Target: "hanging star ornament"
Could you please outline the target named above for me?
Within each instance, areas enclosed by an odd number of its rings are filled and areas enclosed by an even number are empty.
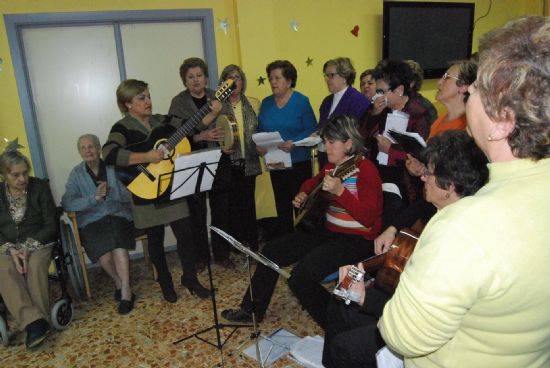
[[[308,57],[306,61],[306,63],[305,61],[307,67],[311,67],[313,62],[313,59],[309,57]]]
[[[298,32],[299,22],[294,18],[293,17],[289,23],[289,27],[290,27],[292,31],[297,32]]]
[[[264,85],[264,83],[266,79],[267,78],[265,78],[262,76],[261,76],[256,80],[258,81],[258,85]]]
[[[5,151],[15,151],[19,149],[20,148],[24,148],[24,146],[20,145],[18,142],[18,137],[11,141],[10,141],[6,138],[4,138],[4,142],[6,143]]]
[[[218,19],[218,27],[223,30],[226,35],[227,35],[228,30],[229,26],[229,22],[227,18],[223,18],[225,19]]]

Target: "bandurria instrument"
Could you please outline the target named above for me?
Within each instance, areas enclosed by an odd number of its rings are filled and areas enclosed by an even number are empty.
[[[217,117],[215,124],[216,128],[222,129],[224,134],[223,138],[219,140],[220,147],[224,150],[231,151],[240,150],[240,142],[238,130],[238,126],[233,116],[224,114]]]
[[[377,271],[374,281],[374,287],[378,287],[392,296],[398,284],[400,276],[415,247],[419,237],[419,233],[409,228],[403,228],[397,235],[389,250],[385,253],[371,257],[361,262],[365,271],[361,271],[358,267],[352,266],[348,273],[340,283],[336,287],[332,293],[343,300],[348,304],[352,301],[358,302],[356,294],[349,290],[353,284],[361,281],[370,272]]]
[[[299,208],[294,224],[297,229],[306,232],[314,231],[321,223],[332,198],[332,194],[323,190],[322,189],[323,184],[322,180],[313,190]],[[358,172],[358,166],[363,157],[360,155],[351,157],[343,163],[338,166],[336,166],[330,176],[339,178],[343,181]]]
[[[156,199],[164,194],[171,183],[172,175],[174,167],[174,156],[177,154],[190,153],[190,144],[186,137],[202,120],[210,111],[210,105],[206,104],[190,118],[179,128],[167,138],[167,132],[171,127],[167,125],[154,129],[145,141],[126,147],[129,150],[135,152],[144,152],[154,149],[162,149],[165,153],[163,160],[157,163],[149,163],[146,168],[143,164],[132,167],[125,171],[124,175],[127,180],[130,175],[127,187],[131,193],[140,198],[148,200]],[[232,92],[234,83],[232,79],[228,79],[218,88],[215,94],[215,98],[222,102],[227,99]]]

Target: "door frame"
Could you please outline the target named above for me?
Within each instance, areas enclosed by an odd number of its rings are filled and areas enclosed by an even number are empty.
[[[121,81],[126,79],[126,75],[120,31],[120,24],[176,22],[201,22],[204,57],[212,76],[209,80],[209,87],[215,89],[218,83],[217,58],[216,54],[214,26],[212,9],[174,9],[172,10],[151,10],[84,12],[18,14],[8,14],[4,17],[21,107],[24,122],[35,176],[44,178],[48,177],[44,152],[40,137],[40,132],[32,97],[32,91],[25,56],[22,35],[22,31],[27,28],[35,28],[69,26],[113,25]]]

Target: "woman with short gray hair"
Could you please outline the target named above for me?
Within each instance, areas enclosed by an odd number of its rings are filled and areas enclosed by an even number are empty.
[[[135,249],[134,230],[131,211],[131,195],[117,178],[114,167],[105,165],[104,161],[100,158],[101,146],[98,137],[92,134],[85,134],[79,137],[77,144],[78,151],[83,161],[72,169],[66,185],[66,190],[62,198],[62,205],[66,211],[74,211],[77,217],[80,237],[88,257],[93,263],[99,262],[104,270],[112,279],[115,285],[114,299],[119,302],[118,313],[123,314],[129,313],[133,308],[135,296],[131,291],[129,273],[129,258],[128,249]]]

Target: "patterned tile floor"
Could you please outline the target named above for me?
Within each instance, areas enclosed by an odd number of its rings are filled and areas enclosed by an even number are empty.
[[[177,303],[171,304],[163,301],[159,286],[153,281],[151,269],[142,259],[132,261],[131,276],[134,291],[137,297],[135,309],[124,317],[116,313],[116,303],[113,299],[113,287],[108,278],[98,267],[90,270],[91,285],[93,297],[90,301],[75,301],[75,318],[67,330],[53,333],[42,346],[34,351],[26,351],[24,344],[24,333],[16,333],[10,346],[6,347],[0,346],[1,368],[35,367],[44,368],[64,367],[137,367],[142,368],[165,367],[222,367],[222,354],[218,349],[195,338],[190,339],[176,345],[171,342],[195,333],[214,324],[212,304],[210,300],[201,300],[190,295],[188,291],[179,284],[176,288],[179,298]],[[280,280],[270,307],[260,327],[262,333],[269,333],[281,327],[289,330],[300,336],[321,334],[321,330],[301,308],[284,281]],[[248,274],[243,259],[236,255],[232,255],[236,266],[233,270],[216,265],[212,266],[214,284],[218,291],[216,295],[218,311],[238,306],[248,282]],[[252,328],[239,328],[223,347],[223,367],[258,367],[258,363],[242,355],[239,348],[251,344]],[[167,254],[175,284],[180,277],[181,271],[174,252]],[[301,366],[286,356],[271,366],[276,368]],[[200,336],[216,344],[215,329]],[[203,285],[208,285],[208,273],[206,269],[198,275]],[[221,329],[222,340],[230,333],[231,329]],[[9,320],[11,330],[17,330],[13,320]],[[58,286],[54,285],[52,294],[56,294]]]

